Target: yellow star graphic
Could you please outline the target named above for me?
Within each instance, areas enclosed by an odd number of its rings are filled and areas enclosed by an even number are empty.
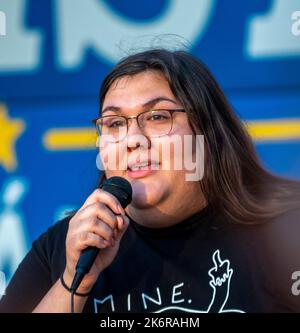
[[[7,111],[5,105],[0,104],[0,162],[6,171],[13,171],[17,168],[17,163],[15,151],[15,145],[16,141],[21,135],[25,129],[25,125],[24,121],[17,119],[12,119],[8,117]]]

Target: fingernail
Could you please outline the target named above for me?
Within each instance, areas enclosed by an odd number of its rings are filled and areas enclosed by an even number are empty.
[[[106,240],[104,240],[104,245],[106,246],[110,246],[110,243]]]

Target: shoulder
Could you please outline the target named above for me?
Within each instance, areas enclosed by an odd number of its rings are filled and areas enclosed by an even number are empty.
[[[68,216],[56,222],[55,224],[50,227],[42,234],[39,237],[35,242],[46,242],[44,241],[52,242],[56,242],[60,240],[61,238],[65,238],[66,235],[68,230],[69,222],[72,217],[73,216]]]
[[[259,270],[274,279],[281,279],[286,282],[287,286],[292,273],[300,268],[300,207],[284,213],[266,222],[251,226],[247,226],[243,228],[240,246],[255,263],[259,266]]]
[[[73,216],[68,216],[58,221],[46,231],[45,235],[47,235],[48,236],[50,241],[57,241],[61,238],[65,238],[66,235],[68,231],[69,223],[69,222]]]
[[[252,288],[257,291],[256,294],[263,304],[267,306],[269,312],[286,312],[300,312],[300,297],[296,297],[293,293],[293,287],[295,272],[300,272],[300,207],[282,214],[273,219],[263,223],[251,225],[242,224],[229,228],[230,232],[227,234],[229,239],[231,248],[235,251],[238,263],[248,272],[249,280],[252,284]]]
[[[250,239],[254,237],[258,240],[262,239],[266,245],[270,240],[272,243],[276,240],[278,244],[285,241],[287,238],[290,242],[295,239],[300,247],[300,204],[299,207],[293,209],[279,215],[267,221],[263,222],[250,224],[244,223],[235,223],[231,222],[223,223],[221,230],[228,230],[235,233],[239,234],[241,238],[250,238]]]
[[[33,252],[43,261],[48,264],[52,262],[54,257],[61,257],[61,255],[65,250],[65,241],[68,230],[69,222],[72,217],[71,215],[60,220],[50,227],[33,242],[32,247]]]
[[[295,273],[300,271],[300,208],[297,208],[279,216],[272,221],[263,226],[260,250],[256,255],[256,259],[259,263],[260,269],[264,274],[265,288],[271,292],[273,292],[273,295],[283,303],[285,307],[285,311],[300,311],[300,298],[295,296],[293,293],[293,277]]]
[[[245,223],[232,223],[220,229],[220,235],[229,247],[237,250],[243,257],[247,258],[252,262],[259,266],[261,271],[266,270],[269,272],[281,270],[292,272],[300,268],[300,207],[284,213],[266,222],[259,223],[250,225]]]
[[[264,235],[268,234],[271,239],[277,243],[277,246],[281,245],[285,248],[296,246],[299,251],[300,243],[300,207],[299,207],[278,216],[272,220],[265,223],[262,227],[263,233]]]

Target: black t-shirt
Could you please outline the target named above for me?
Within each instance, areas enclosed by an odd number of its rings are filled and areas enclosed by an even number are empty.
[[[84,312],[108,313],[115,312],[193,312],[199,313],[216,312],[300,312],[300,282],[295,279],[295,272],[300,271],[300,209],[294,210],[266,223],[255,225],[235,224],[226,221],[212,213],[211,208],[207,207],[200,212],[179,224],[164,229],[153,229],[141,226],[132,220],[122,240],[118,254],[112,264],[101,273],[84,308]],[[69,217],[52,227],[35,241],[31,250],[20,265],[7,289],[6,294],[0,302],[0,312],[31,312],[51,287],[59,278],[65,267],[65,241],[68,228]]]

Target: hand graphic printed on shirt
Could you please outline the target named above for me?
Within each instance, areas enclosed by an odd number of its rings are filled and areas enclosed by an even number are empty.
[[[225,306],[229,296],[230,288],[230,283],[233,272],[233,269],[230,268],[230,264],[229,260],[221,260],[220,255],[220,251],[218,250],[213,253],[212,259],[215,267],[211,268],[208,273],[211,278],[209,283],[213,290],[213,296],[210,304],[206,312],[219,312],[217,313],[226,312],[231,312],[235,310],[227,310],[223,311],[224,306]]]

